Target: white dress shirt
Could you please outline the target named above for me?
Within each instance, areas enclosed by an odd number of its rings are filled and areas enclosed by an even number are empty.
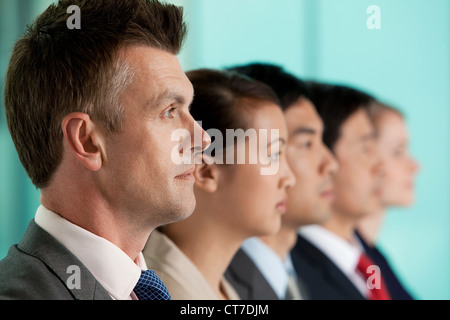
[[[359,261],[360,256],[364,251],[362,246],[355,235],[351,242],[348,241],[319,225],[310,225],[300,228],[299,233],[302,236],[314,245],[320,250],[342,271],[361,293],[364,296],[368,297],[369,291],[366,281],[358,272],[356,268]]]
[[[257,267],[276,294],[280,300],[285,298],[286,291],[288,286],[289,271],[295,273],[289,254],[284,261],[266,244],[258,238],[254,237],[245,240],[241,247],[241,248],[249,257]]]
[[[139,279],[142,271],[147,269],[142,253],[139,254],[136,263],[124,252],[114,244],[72,223],[41,205],[36,212],[35,221],[39,226],[55,238],[75,256],[76,256],[110,295],[114,300],[136,300],[137,298],[133,290]]]

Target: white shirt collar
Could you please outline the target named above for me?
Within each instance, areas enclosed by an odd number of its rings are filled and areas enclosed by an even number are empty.
[[[136,299],[133,290],[139,279],[142,271],[147,269],[142,253],[139,254],[137,264],[124,252],[112,243],[72,223],[41,205],[36,212],[35,221],[38,225],[54,237],[82,262],[85,267],[91,272],[96,279],[114,299],[121,300]]]
[[[323,227],[319,225],[309,225],[301,228],[300,227],[299,234],[305,238],[325,254],[354,284],[363,294],[367,294],[367,287],[361,276],[357,273],[356,269],[360,256],[364,251],[362,246],[355,235],[351,242],[348,241]]]
[[[289,256],[286,261],[282,261],[278,255],[268,246],[258,238],[254,237],[255,238],[250,238],[244,241],[241,248],[250,258],[257,267],[277,295],[279,299],[284,299],[286,293],[288,282],[288,270],[293,271],[292,263]]]

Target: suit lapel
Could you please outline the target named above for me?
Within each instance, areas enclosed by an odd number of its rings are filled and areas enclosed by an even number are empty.
[[[104,288],[98,282],[84,265],[70,252],[48,233],[37,225],[33,219],[30,223],[23,238],[18,247],[22,251],[40,260],[58,277],[75,299],[80,300],[111,300],[111,298]]]
[[[263,275],[244,251],[241,248],[236,254],[229,267],[229,272],[231,283],[239,285],[240,288],[236,290],[243,296],[240,298],[251,300],[257,299],[258,300],[278,300],[278,297]],[[243,290],[247,291],[244,293],[241,291]]]
[[[324,276],[328,281],[331,284],[338,290],[344,294],[355,299],[366,299],[362,295],[348,278],[333,262],[329,261],[330,262],[324,265]]]
[[[294,252],[299,250],[311,258],[315,261],[319,269],[320,267],[323,278],[329,285],[333,287],[339,292],[346,296],[350,299],[365,299],[363,296],[343,272],[321,251],[303,237],[298,235],[297,243]]]

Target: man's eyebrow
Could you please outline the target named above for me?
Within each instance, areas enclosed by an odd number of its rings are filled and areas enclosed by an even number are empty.
[[[160,98],[163,100],[167,100],[174,101],[179,104],[185,104],[186,102],[186,101],[185,97],[175,92],[169,92]]]
[[[371,140],[375,140],[377,138],[377,134],[376,132],[373,132],[366,134],[361,137],[360,140],[363,142]]]
[[[187,103],[188,102],[190,107],[191,103],[192,105],[193,97],[192,97],[188,100],[186,100],[186,97],[176,91],[168,89],[166,89],[156,100],[158,104],[161,103],[168,101],[173,101],[178,104],[182,105]]]
[[[297,128],[292,132],[292,136],[304,134],[310,135],[314,135],[318,133],[317,132],[315,129],[308,127],[306,127],[302,126]]]

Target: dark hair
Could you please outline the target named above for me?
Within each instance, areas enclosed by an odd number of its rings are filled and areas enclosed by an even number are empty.
[[[172,5],[163,4],[155,0],[60,0],[57,4],[53,4],[31,25],[15,45],[6,78],[5,91],[5,108],[9,129],[20,159],[33,183],[40,189],[47,186],[54,172],[61,162],[63,136],[61,128],[62,119],[71,112],[82,112],[104,125],[108,132],[112,133],[121,131],[123,105],[119,103],[119,95],[131,81],[132,71],[119,55],[119,50],[134,45],[143,45],[163,50],[175,54],[179,52],[186,32],[182,9]],[[78,5],[81,13],[81,29],[68,29],[67,21],[70,16],[66,11],[70,5]]]
[[[305,83],[293,75],[285,71],[281,66],[265,63],[253,63],[251,64],[231,67],[227,69],[231,70],[247,76],[253,79],[264,83],[271,87],[277,95],[280,101],[281,106],[284,111],[294,104],[301,98],[308,98],[307,89]]]
[[[359,90],[347,86],[322,83],[311,81],[306,82],[311,100],[315,106],[324,123],[324,128],[323,140],[325,144],[330,150],[334,150],[335,145],[340,136],[341,127],[346,120],[356,112],[361,109],[366,110],[375,100],[372,96]]]
[[[201,69],[190,71],[186,73],[194,88],[195,95],[191,108],[191,114],[195,120],[202,121],[202,126],[205,131],[212,129],[219,129],[224,135],[227,129],[238,129],[247,130],[251,125],[251,117],[254,110],[260,106],[260,102],[270,102],[279,106],[279,101],[270,87],[264,84],[232,71],[223,71],[207,69]]]

